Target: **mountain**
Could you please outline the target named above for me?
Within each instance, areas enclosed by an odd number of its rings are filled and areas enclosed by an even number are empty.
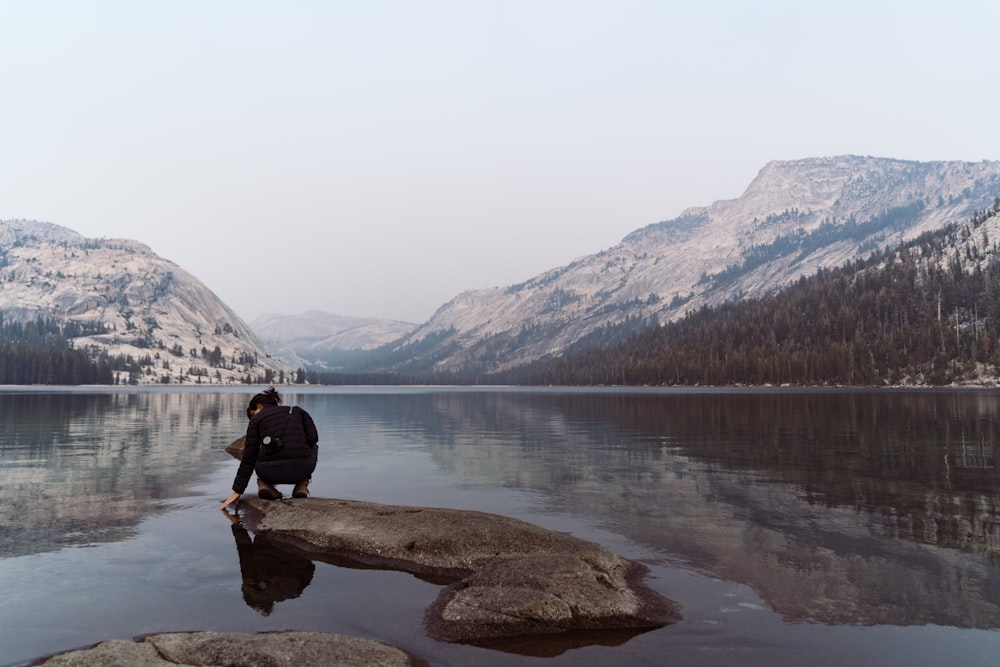
[[[681,319],[647,329],[618,344],[591,348],[516,370],[497,380],[519,384],[564,385],[842,385],[855,386],[1000,385],[1000,211],[999,197],[992,206],[959,223],[953,223],[868,257],[800,279],[775,294],[704,308]]]
[[[688,209],[675,219],[646,226],[626,236],[619,244],[512,286],[470,291],[460,294],[382,356],[384,370],[417,373],[477,373],[499,371],[591,346],[619,340],[635,330],[677,319],[701,307],[768,294],[797,279],[895,245],[984,209],[1000,195],[1000,162],[919,162],[856,156],[768,162],[739,199],[719,201],[707,207]]]
[[[289,370],[269,355],[250,328],[198,279],[137,241],[122,239],[88,239],[72,230],[51,223],[17,220],[0,222],[0,312],[5,322],[26,322],[40,318],[76,325],[81,334],[72,340],[74,347],[117,359],[115,381],[142,384],[178,382],[193,383],[271,382]]]
[[[315,310],[296,315],[263,314],[250,323],[251,328],[271,352],[293,367],[336,368],[354,360],[363,352],[381,347],[406,336],[418,326],[414,323],[392,320],[343,316]]]

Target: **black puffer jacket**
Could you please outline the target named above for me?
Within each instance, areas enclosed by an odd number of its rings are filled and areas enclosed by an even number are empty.
[[[265,405],[263,409],[251,418],[247,431],[243,456],[233,486],[233,491],[243,494],[254,471],[260,479],[272,484],[292,484],[309,479],[316,465],[318,449],[318,433],[314,422],[308,412],[296,406]],[[280,439],[280,447],[270,447],[262,443],[267,437]]]

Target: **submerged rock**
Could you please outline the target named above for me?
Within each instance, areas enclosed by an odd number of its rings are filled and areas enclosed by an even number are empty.
[[[346,635],[310,632],[281,632],[250,634],[240,633],[195,632],[155,634],[136,641],[118,640],[106,641],[89,648],[62,653],[34,663],[48,667],[92,667],[96,665],[140,667],[166,667],[208,665],[293,665],[299,667],[336,665],[353,666],[426,667],[427,662],[400,649],[375,641]]]
[[[642,583],[648,569],[587,541],[504,516],[480,512],[311,498],[273,502],[252,498],[240,502],[245,524],[255,533],[286,544],[316,559],[338,561],[346,559],[363,565],[406,571],[448,584],[426,614],[425,623],[430,636],[441,641],[474,643],[490,639],[597,630],[644,630],[660,627],[681,619],[677,606]]]

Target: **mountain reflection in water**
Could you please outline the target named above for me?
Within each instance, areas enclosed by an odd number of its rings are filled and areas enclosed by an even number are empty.
[[[151,391],[113,392],[39,391],[0,393],[0,413],[4,414],[0,442],[0,557],[37,553],[68,546],[120,540],[132,536],[139,521],[162,506],[163,501],[188,495],[192,486],[223,456],[221,450],[230,440],[247,399],[241,394],[207,393],[194,400],[184,393]]]
[[[409,399],[392,414],[435,415],[406,425],[446,434],[428,438],[437,461],[456,475],[483,475],[502,485],[544,492],[550,510],[594,517],[613,531],[722,578],[747,583],[789,621],[812,620],[832,624],[935,624],[982,628],[1000,628],[1000,535],[997,503],[1000,478],[994,460],[1000,429],[995,392],[749,392],[680,393],[574,392],[445,393]],[[428,401],[427,410],[414,408],[419,400]]]
[[[658,664],[663,655],[678,656],[679,664],[917,664],[939,664],[960,653],[968,664],[993,664],[1000,641],[1000,628],[1000,532],[998,528],[1000,409],[997,391],[679,390],[476,388],[310,388],[284,388],[285,402],[307,408],[320,430],[320,460],[311,488],[315,496],[498,512],[590,539],[653,568],[649,583],[684,606],[684,622],[636,637],[573,638],[525,653],[551,656],[552,664]],[[218,511],[237,466],[223,449],[246,429],[245,404],[255,388],[3,389],[0,398],[0,584],[5,593],[0,609],[0,656],[17,665],[52,650],[159,631],[195,628],[248,631],[300,628],[362,635],[411,646],[436,664],[520,664],[513,653],[439,644],[424,636],[420,618],[444,583],[364,569],[332,557],[314,561],[232,526]]]

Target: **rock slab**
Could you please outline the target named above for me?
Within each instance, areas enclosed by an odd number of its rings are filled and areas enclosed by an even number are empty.
[[[427,667],[427,662],[402,650],[376,641],[344,635],[312,632],[284,632],[249,634],[240,633],[195,632],[155,634],[135,641],[110,640],[89,648],[62,653],[32,664],[48,667],[175,667],[200,666],[233,667],[249,665],[265,667],[284,665],[299,667],[326,667],[330,665],[397,667]]]
[[[239,503],[246,526],[256,533],[287,544],[316,559],[347,560],[370,566],[405,571],[449,583],[428,610],[424,619],[429,636],[442,641],[467,642],[588,630],[638,630],[658,628],[682,618],[676,605],[643,584],[647,568],[587,541],[504,516],[474,511],[388,505],[316,498],[269,501],[252,498]]]

